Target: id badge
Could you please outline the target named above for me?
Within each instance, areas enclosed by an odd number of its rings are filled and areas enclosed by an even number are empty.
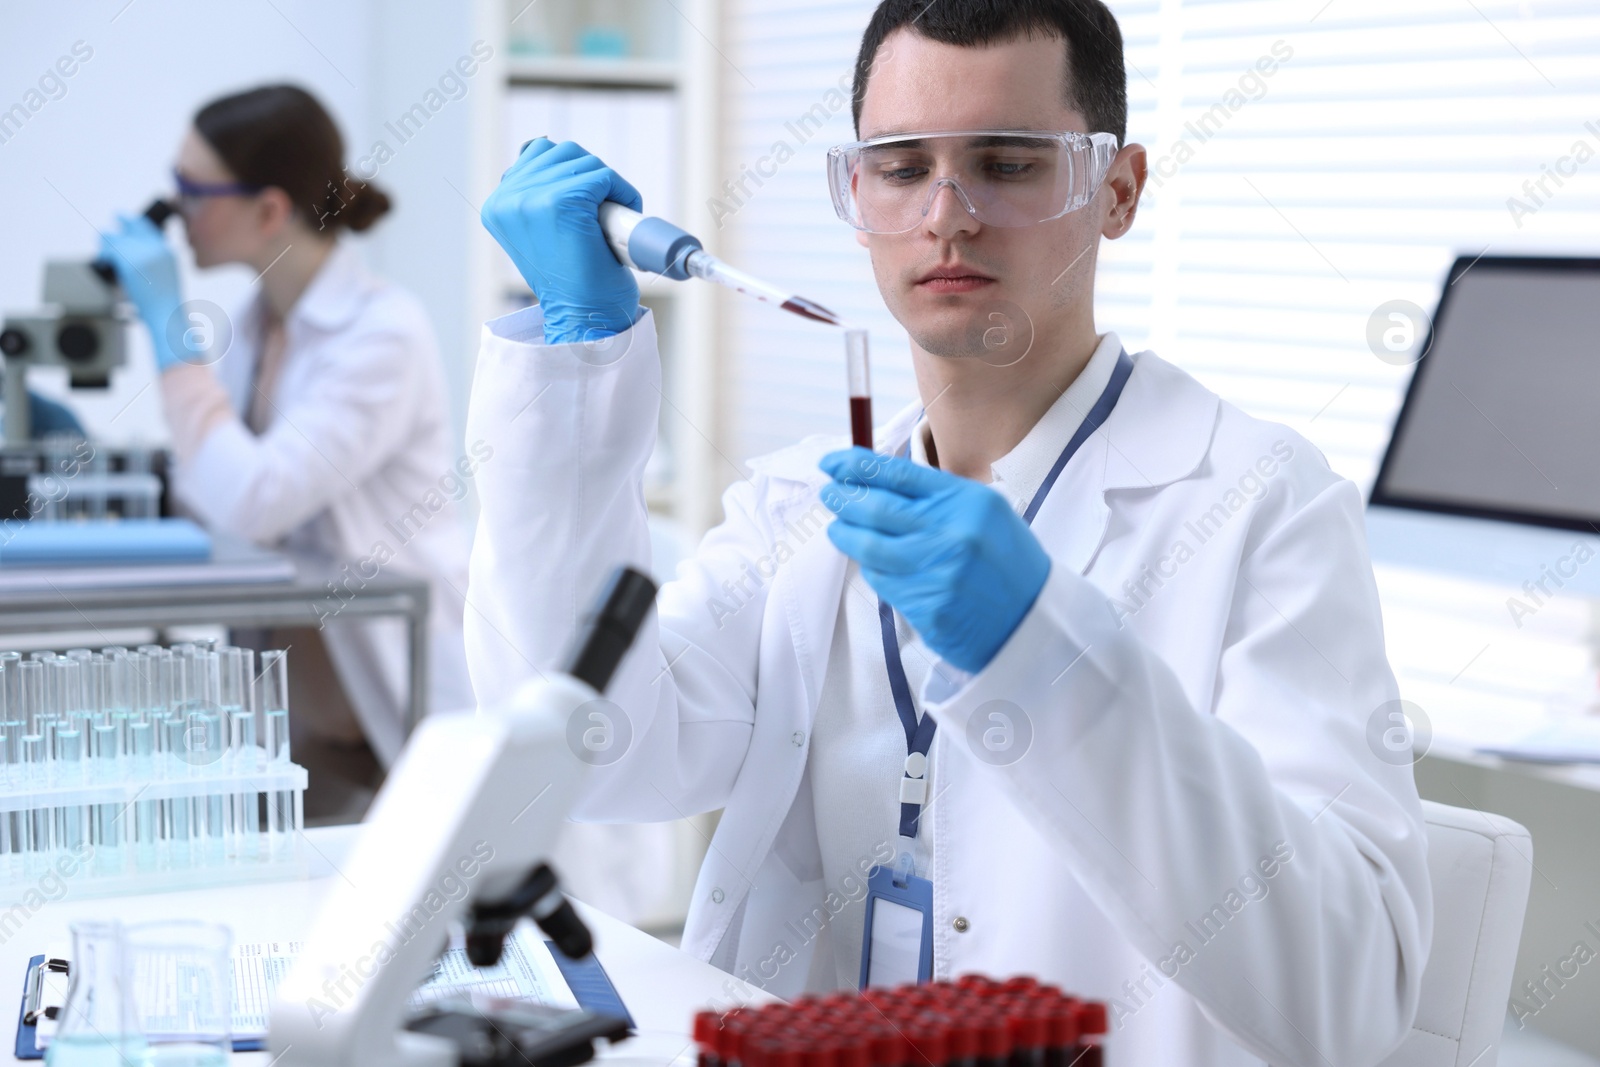
[[[869,871],[861,959],[860,988],[887,987],[931,981],[933,966],[932,911],[932,884],[928,879],[917,877],[906,867],[885,867],[878,864]]]

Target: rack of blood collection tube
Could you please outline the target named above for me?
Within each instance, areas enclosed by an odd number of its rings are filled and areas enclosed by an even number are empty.
[[[775,1003],[725,1012],[703,1011],[694,1016],[693,1035],[698,1048],[698,1067],[1104,1067],[1102,1040],[1108,1022],[1105,1004],[1076,998],[1026,975],[1000,981],[976,974],[954,980],[867,990],[862,994],[803,995],[790,1003]]]
[[[287,652],[254,650],[200,643],[66,652],[0,653],[0,901],[20,902],[47,877],[61,881],[72,898],[306,876],[307,864],[301,841],[307,770],[289,759]]]

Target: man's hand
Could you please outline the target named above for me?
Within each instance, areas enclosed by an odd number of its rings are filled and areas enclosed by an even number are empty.
[[[591,341],[625,331],[633,324],[638,306],[638,286],[630,270],[619,263],[607,244],[598,219],[599,204],[609,199],[642,211],[642,199],[634,187],[577,144],[539,138],[529,143],[482,206],[481,220],[515,264],[543,307],[545,340],[551,344]]]
[[[974,674],[990,662],[1032,606],[1048,575],[1051,561],[1031,531],[997,491],[971,480],[857,447],[825,455],[819,466],[835,480],[821,491],[822,502],[839,517],[827,530],[832,543],[860,565],[863,577],[882,598],[904,616],[930,648],[952,665]]]

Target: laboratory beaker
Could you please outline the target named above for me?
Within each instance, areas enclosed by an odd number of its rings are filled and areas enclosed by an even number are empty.
[[[232,1011],[231,930],[225,925],[194,920],[166,920],[133,924],[124,928],[136,1016],[147,1046],[136,1062],[141,1067],[219,1067],[228,1063],[231,1051]]]
[[[139,1060],[145,1044],[133,999],[124,929],[118,922],[77,922],[71,925],[72,947],[68,991],[56,1033],[46,1048],[45,1061],[47,1067],[121,1067]]]

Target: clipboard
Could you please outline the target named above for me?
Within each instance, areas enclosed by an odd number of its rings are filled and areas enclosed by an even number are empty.
[[[53,1019],[65,994],[65,981],[70,973],[70,961],[59,956],[40,954],[30,958],[25,974],[17,1024],[14,1054],[19,1060],[41,1060],[45,1051],[36,1044],[37,1021],[41,1015]],[[544,940],[546,947],[581,1008],[594,1013],[625,1019],[629,1030],[636,1029],[636,1025],[599,960],[592,954],[580,961],[564,957],[551,941]],[[265,1050],[265,1041],[256,1038],[235,1038],[231,1047],[237,1052]],[[46,987],[53,984],[58,987],[58,992]]]

